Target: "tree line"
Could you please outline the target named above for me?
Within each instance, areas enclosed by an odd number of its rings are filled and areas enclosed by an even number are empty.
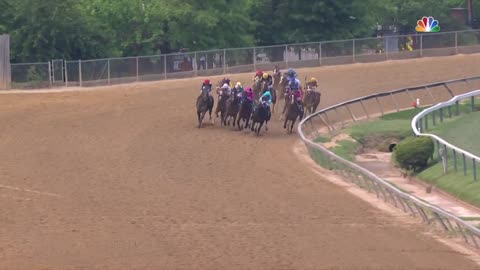
[[[413,32],[417,20],[423,16],[433,16],[440,21],[441,31],[465,29],[462,25],[449,18],[449,8],[465,5],[462,0],[264,0],[53,0],[0,0],[0,33],[8,33],[11,37],[11,62],[27,62],[46,61],[57,58],[70,60],[160,54],[175,52],[184,47],[191,51],[221,48],[272,45],[279,44],[353,38],[370,36],[374,33],[376,25],[395,25],[401,33]]]

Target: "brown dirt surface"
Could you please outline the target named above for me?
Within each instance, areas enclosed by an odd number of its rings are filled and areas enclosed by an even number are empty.
[[[480,268],[462,252],[456,251],[425,233],[422,225],[397,222],[392,215],[376,208],[315,174],[296,158],[292,148],[298,136],[287,135],[276,120],[269,124],[269,132],[259,137],[222,128],[217,124],[196,129],[195,101],[202,78],[187,80],[107,87],[100,91],[0,95],[0,160],[0,269],[476,269]],[[469,76],[478,75],[479,55],[448,57],[306,69],[299,69],[300,77],[313,75],[319,79],[323,93],[321,107],[366,94],[407,86]],[[249,81],[249,75],[231,75],[234,80]]]

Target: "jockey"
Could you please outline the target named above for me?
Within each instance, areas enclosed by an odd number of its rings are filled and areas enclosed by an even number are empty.
[[[207,92],[210,97],[210,93],[212,89],[212,84],[211,84],[209,79],[205,79],[203,83],[202,82],[201,91],[200,90],[201,94],[203,91],[207,91]]]
[[[229,97],[231,94],[231,90],[230,86],[226,83],[225,82],[221,88],[222,90],[226,92]]]
[[[260,80],[262,80],[263,72],[262,70],[258,70],[254,76],[253,79],[253,81],[258,78]]]
[[[243,104],[244,103],[248,104],[249,103],[251,104],[251,108],[253,112],[255,105],[253,101],[254,101],[254,93],[251,87],[246,87],[242,97],[241,103]]]
[[[289,68],[286,73],[288,81],[289,80],[291,80],[296,78],[297,76],[297,74],[295,70],[291,68]]]
[[[265,72],[265,73],[262,74],[262,82],[266,82],[266,85],[267,87],[272,85],[273,84],[273,80],[272,76]]]
[[[309,89],[315,91],[315,90],[318,86],[318,82],[316,78],[312,77],[306,84],[307,91]]]
[[[239,82],[237,82],[235,86],[235,88],[239,96],[243,96],[242,95],[244,91],[242,84]]]
[[[228,77],[224,77],[222,81],[222,85],[227,84],[229,86],[231,86],[230,79]]]
[[[268,114],[267,119],[270,120],[271,116],[270,106],[272,102],[272,96],[270,91],[269,89],[271,88],[267,88],[263,94],[260,98],[259,100],[261,103],[263,99],[266,98],[266,103],[268,111]]]
[[[242,100],[242,102],[252,102],[253,104],[254,95],[253,91],[251,87],[246,87]]]
[[[289,85],[290,90],[291,88],[292,93],[296,98],[296,103],[302,113],[303,113],[303,107],[301,106],[302,96],[302,89],[299,80],[295,78],[295,79],[290,80]]]

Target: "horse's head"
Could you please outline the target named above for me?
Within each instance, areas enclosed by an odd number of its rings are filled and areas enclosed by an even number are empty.
[[[280,78],[280,84],[285,87],[286,86],[288,85],[289,81],[288,76],[284,73]]]

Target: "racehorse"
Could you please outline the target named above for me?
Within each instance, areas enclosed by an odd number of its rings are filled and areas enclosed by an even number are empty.
[[[243,130],[243,128],[248,128],[250,119],[252,114],[253,107],[253,102],[246,99],[245,100],[245,101],[241,103],[240,110],[238,115],[237,126],[239,130]]]
[[[226,83],[230,86],[231,86],[230,84],[230,80],[228,78],[224,77],[224,78],[216,84],[218,85],[216,86],[221,87]]]
[[[196,104],[197,109],[198,123],[199,123],[198,128],[201,128],[203,119],[207,111],[209,112],[210,119],[213,124],[212,116],[211,116],[214,105],[214,100],[212,96],[208,95],[208,90],[203,90],[201,94],[197,99]]]
[[[268,107],[265,100],[261,100],[263,101],[258,105],[253,113],[252,118],[252,124],[251,131],[254,131],[258,136],[264,123],[267,122],[268,118]]]
[[[235,126],[235,124],[240,107],[240,102],[241,98],[238,94],[238,90],[234,88],[232,91],[231,96],[227,101],[226,104],[226,112],[225,117],[221,120],[223,120],[223,124],[226,125],[230,126],[230,119],[233,118],[233,126]]]
[[[263,90],[263,85],[261,79],[256,76],[254,80],[254,83],[252,88],[254,92],[254,100],[256,103],[259,98],[260,98],[262,90]]]
[[[280,98],[283,99],[285,98],[285,95],[287,91],[287,87],[289,82],[287,77],[285,72],[280,78],[277,87],[280,94]]]
[[[274,71],[273,69],[273,74],[272,79],[273,77],[273,83],[272,85],[274,89],[275,89],[277,93],[281,91],[283,91],[283,89],[279,89],[281,78],[282,80],[282,74],[278,66],[275,66]]]
[[[307,89],[303,98],[303,102],[306,115],[309,115],[315,112],[320,102],[321,98],[321,93],[316,91],[315,91],[309,87],[307,87]]]
[[[274,87],[273,86],[270,90],[270,93],[272,97],[271,103],[272,101],[272,112],[273,114],[275,110],[275,106],[277,99],[277,93]],[[268,89],[268,85],[265,81],[262,85],[262,95]]]
[[[289,97],[286,115],[284,125],[284,129],[288,128],[287,127],[287,123],[290,122],[291,124],[289,128],[287,130],[290,134],[293,132],[293,128],[297,118],[300,118],[300,121],[303,117],[303,114],[299,106],[302,106],[302,104],[297,104],[295,101],[295,97],[292,92],[289,96]]]
[[[225,116],[226,110],[226,103],[229,97],[227,92],[222,90],[218,87],[217,86],[216,92],[218,96],[218,101],[217,106],[215,112],[216,117],[219,118],[219,112],[220,114],[221,124],[223,124],[223,120]]]
[[[280,84],[280,83],[282,80],[282,74],[276,65],[275,68],[273,71],[273,82],[272,86],[274,90],[275,88],[275,102],[277,99],[277,94],[280,93],[281,98],[283,98],[283,94],[281,93],[285,90],[283,90],[287,84],[284,84],[286,85],[282,87]]]

